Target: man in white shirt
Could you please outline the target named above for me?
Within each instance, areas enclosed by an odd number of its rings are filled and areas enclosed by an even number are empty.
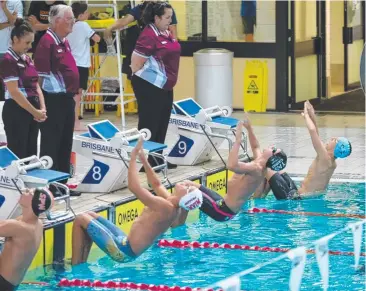
[[[10,36],[12,28],[16,18],[23,18],[23,6],[21,0],[0,0],[0,56],[0,60],[8,49],[10,45]]]

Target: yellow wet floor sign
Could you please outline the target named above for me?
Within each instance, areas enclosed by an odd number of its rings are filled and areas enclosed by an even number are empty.
[[[265,112],[266,110],[268,99],[268,67],[266,61],[252,60],[254,61],[247,61],[245,70],[244,75],[244,94],[243,98],[244,102],[244,110],[246,111]]]

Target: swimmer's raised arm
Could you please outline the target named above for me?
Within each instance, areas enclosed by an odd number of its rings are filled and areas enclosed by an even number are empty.
[[[156,194],[161,197],[166,198],[170,196],[170,194],[165,187],[161,182],[159,178],[154,171],[150,165],[143,151],[141,149],[139,153],[139,158],[142,163],[144,167],[147,178],[149,183],[153,189]]]
[[[318,136],[319,134],[318,127],[317,125],[315,113],[314,109],[312,105],[309,101],[304,102],[306,103],[308,114],[311,119],[313,122],[316,129]]]
[[[240,122],[239,127],[241,132],[242,130],[242,126],[243,126],[247,129],[249,141],[253,154],[254,159],[255,159],[261,154],[260,145],[255,135],[252,127],[249,118],[245,112],[243,122]]]
[[[321,140],[316,126],[311,118],[309,114],[308,107],[307,103],[305,101],[304,106],[304,112],[301,113],[305,120],[306,125],[310,134],[313,146],[315,150],[319,156],[327,156],[327,152],[326,149]]]
[[[250,173],[254,171],[257,171],[258,169],[257,165],[252,162],[248,163],[239,162],[238,158],[240,147],[242,136],[242,130],[243,126],[242,122],[239,122],[237,127],[236,134],[236,140],[233,145],[232,149],[229,154],[227,168],[228,166],[228,170],[235,172],[237,174],[243,174]]]
[[[130,191],[134,193],[137,198],[146,206],[154,210],[158,210],[168,202],[164,199],[160,197],[155,196],[146,189],[141,186],[138,175],[136,159],[138,154],[142,147],[143,140],[141,138],[138,143],[131,153],[130,162],[128,172],[128,187]]]

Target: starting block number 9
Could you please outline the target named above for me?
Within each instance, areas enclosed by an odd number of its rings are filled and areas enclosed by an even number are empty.
[[[101,172],[101,168],[98,166],[94,166],[92,172],[93,170],[92,178],[96,181],[100,181],[102,177]]]
[[[186,142],[182,141],[181,140],[178,144],[179,152],[179,154],[184,155],[187,151],[187,146]]]

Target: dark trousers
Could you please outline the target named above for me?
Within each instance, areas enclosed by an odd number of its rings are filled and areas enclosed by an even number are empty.
[[[173,101],[173,90],[167,90],[161,89],[144,80],[139,77],[134,75],[131,80],[138,106],[138,114],[139,120],[138,125],[138,129],[146,128],[151,131],[151,136],[150,140],[159,143],[164,143],[169,123]],[[149,159],[150,163],[154,165],[150,157]]]
[[[0,101],[5,101],[5,89],[4,84],[1,78],[0,79]],[[0,63],[4,55],[3,53],[0,53]]]
[[[75,116],[74,109],[75,111],[75,102],[73,98],[74,94],[70,93],[63,93],[53,94],[44,92],[45,103],[47,112],[47,120],[41,124],[41,156],[46,155],[50,156],[53,160],[53,165],[52,169],[55,170],[66,173],[70,173],[70,162],[72,147]],[[65,183],[68,181],[59,181]]]
[[[20,159],[28,157],[33,155],[37,155],[37,140],[39,132],[39,124],[30,113],[21,107],[12,99],[6,100],[3,108],[2,117],[4,125],[4,129],[6,134],[7,140],[7,144],[8,148],[16,154]],[[28,100],[35,108],[39,109],[40,107],[39,101],[38,97],[29,97]]]

